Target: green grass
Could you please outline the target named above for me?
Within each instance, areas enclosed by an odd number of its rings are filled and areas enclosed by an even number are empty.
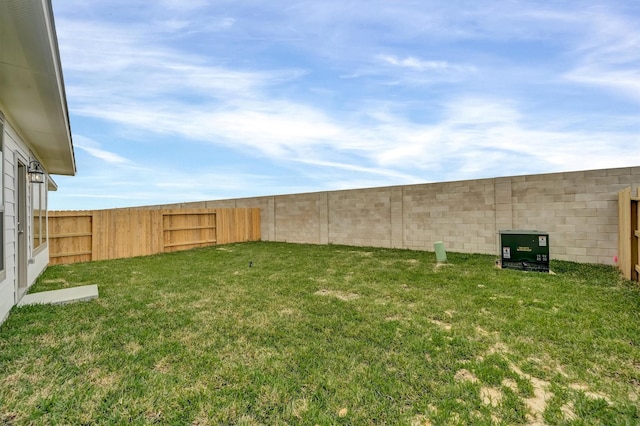
[[[51,267],[39,278],[33,292],[97,283],[101,296],[95,301],[58,306],[16,307],[0,329],[0,424],[312,424],[427,424],[523,424],[539,422],[550,424],[640,424],[640,290],[610,267],[552,261],[555,275],[495,269],[493,256],[448,253],[449,265],[437,266],[433,252],[259,242],[239,244],[148,257]]]

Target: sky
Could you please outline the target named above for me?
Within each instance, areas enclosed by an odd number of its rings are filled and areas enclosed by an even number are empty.
[[[60,189],[49,194],[50,210],[109,208],[434,182],[632,166],[640,166],[640,0],[583,1],[471,0],[271,0],[53,0],[53,4],[77,166],[77,176],[53,176]]]

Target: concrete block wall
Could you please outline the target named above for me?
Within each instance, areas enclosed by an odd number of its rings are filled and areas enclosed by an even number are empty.
[[[327,193],[328,226],[328,238],[330,243],[361,246],[390,247],[392,222],[391,211],[391,188],[373,188],[372,189],[339,191]]]
[[[495,189],[493,179],[475,180],[406,186],[403,192],[404,247],[421,250],[433,250],[434,241],[443,241],[448,250],[464,252],[485,253],[494,251],[495,243]]]
[[[327,203],[321,200],[323,194],[313,193],[311,194],[287,195],[275,197],[274,202],[274,206],[275,212],[273,220],[275,231],[275,239],[279,241],[285,241],[299,243],[305,243],[320,244],[321,239],[320,234],[320,210],[322,205]]]
[[[618,225],[617,192],[627,187],[637,188],[640,183],[640,167],[599,170],[518,177],[512,178],[512,203],[514,228],[541,229],[550,232],[550,255],[554,258],[586,263],[595,263],[614,264],[613,259],[617,252]]]
[[[613,264],[617,249],[618,216],[617,207],[617,192],[627,187],[636,192],[640,183],[640,167],[620,168],[471,180],[400,186],[246,198],[177,204],[169,207],[260,207],[262,240],[320,244],[332,243],[359,246],[388,247],[433,251],[433,242],[444,241],[446,250],[470,253],[499,254],[498,231],[509,229],[541,230],[550,233],[550,254],[552,258],[587,263]]]

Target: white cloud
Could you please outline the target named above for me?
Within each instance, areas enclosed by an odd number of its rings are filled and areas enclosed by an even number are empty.
[[[115,164],[131,164],[132,162],[116,153],[102,149],[99,143],[87,137],[80,135],[74,135],[74,146],[86,152],[92,156],[108,163]]]
[[[628,97],[636,101],[640,101],[640,69],[610,69],[587,65],[573,70],[568,73],[564,76],[569,80],[580,83],[594,85],[602,87],[624,97]]]
[[[610,90],[616,94],[631,98],[636,101],[640,100],[640,29],[639,22],[619,15],[614,16],[604,10],[599,9],[580,14],[587,29],[584,40],[575,52],[579,55],[576,67],[565,74],[566,79],[580,83],[594,85]]]
[[[383,62],[395,66],[412,69],[418,71],[445,71],[453,67],[445,61],[426,61],[410,56],[402,59],[392,55],[379,55],[378,58]]]
[[[316,166],[326,167],[334,169],[340,169],[348,171],[353,171],[366,174],[381,176],[394,179],[405,182],[416,182],[420,180],[418,177],[403,173],[390,169],[357,166],[357,165],[345,163],[340,163],[332,161],[325,161],[314,159],[309,159],[297,158],[295,161],[305,164]]]
[[[181,0],[160,0],[159,4],[161,8],[165,8],[173,12],[187,13],[188,12],[199,12],[197,11],[204,8],[208,5],[206,0],[191,0],[187,1]]]
[[[639,100],[638,31],[633,19],[603,9],[568,10],[564,7],[528,1],[490,5],[474,2],[453,5],[436,1],[319,2],[304,0],[285,7],[263,2],[196,2],[180,8],[183,2],[167,0],[170,4],[148,3],[129,21],[99,13],[78,20],[75,14],[94,7],[83,2],[59,3],[70,12],[57,22],[72,120],[88,119],[124,136],[129,159],[117,152],[121,145],[84,126],[83,136],[74,135],[75,145],[84,155],[111,166],[93,171],[84,194],[127,188],[128,200],[200,199],[302,190],[342,188],[549,171],[632,165],[640,156],[636,117],[610,106],[615,98],[591,89],[591,85],[622,94],[633,101]],[[179,149],[198,157],[206,144],[234,154],[234,162],[222,173],[205,170],[183,171],[168,158],[162,165],[152,164],[146,154]],[[250,174],[239,171],[245,163],[265,168]],[[583,100],[591,101],[591,110],[582,109]],[[122,0],[117,9],[132,7]]]

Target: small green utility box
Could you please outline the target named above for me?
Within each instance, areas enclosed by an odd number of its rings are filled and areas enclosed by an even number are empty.
[[[501,267],[504,269],[512,269],[530,271],[549,272],[549,236],[547,232],[531,230],[504,230],[499,232],[500,236],[501,258]]]

